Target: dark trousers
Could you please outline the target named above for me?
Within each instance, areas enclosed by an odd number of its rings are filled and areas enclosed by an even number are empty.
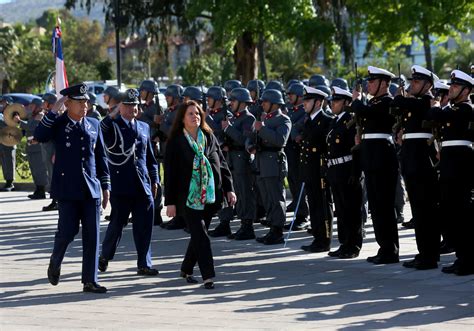
[[[294,205],[295,203],[295,206],[298,200],[301,188],[302,183],[300,173],[299,157],[300,149],[292,145],[285,149],[285,152],[287,156],[288,166],[288,175],[287,177],[289,189],[291,193]],[[307,218],[309,213],[308,206],[306,199],[306,195],[304,190],[303,193],[298,210],[297,217],[300,218]]]
[[[160,213],[163,207],[162,203],[163,193],[162,187],[161,184],[162,182],[160,173],[160,169],[161,163],[158,163],[158,187],[156,196],[154,200],[154,205],[155,213]]]
[[[398,169],[395,167],[376,171],[366,171],[365,176],[369,206],[371,213],[373,226],[376,240],[379,246],[378,255],[388,257],[398,256],[399,250],[398,230],[394,207],[396,187],[398,173]]]
[[[326,247],[330,247],[332,237],[333,215],[332,209],[327,198],[327,190],[321,188],[321,179],[307,179],[305,183],[305,188],[308,199],[309,210],[312,232],[314,239],[314,243],[320,246]]]
[[[337,216],[337,224],[338,240],[343,248],[349,250],[360,250],[362,246],[362,187],[360,181],[349,183],[349,179],[351,174],[350,169],[351,163],[331,166],[328,171],[328,175],[332,190]]]
[[[69,244],[72,242],[79,231],[79,225],[82,224],[83,261],[82,264],[82,283],[97,282],[98,255],[99,247],[99,233],[100,211],[100,199],[95,199],[91,198],[82,200],[58,200],[58,207],[59,212],[58,227],[55,235],[54,246],[51,259],[54,268],[59,268],[62,262]]]
[[[439,257],[440,239],[440,217],[438,205],[439,189],[435,171],[433,170],[431,174],[427,173],[404,176],[405,183],[415,224],[415,233],[417,246],[419,254],[418,258],[423,261],[436,263]]]
[[[185,206],[184,214],[184,218],[190,232],[190,240],[181,267],[181,271],[192,276],[194,267],[197,263],[199,267],[203,280],[215,277],[214,262],[212,252],[210,239],[207,233],[212,217],[213,216],[204,210],[196,210],[186,207]]]
[[[264,205],[266,212],[266,219],[271,225],[275,227],[282,228],[286,220],[286,194],[283,182],[283,178],[275,176],[276,177],[258,177],[258,184],[259,188],[262,193],[262,197]]]
[[[256,220],[257,216],[256,196],[255,192],[252,187],[252,181],[250,169],[246,172],[237,172],[235,171],[232,173],[235,190],[235,192],[238,198],[236,206],[237,216],[242,220]]]
[[[152,267],[151,256],[151,242],[153,225],[154,207],[153,198],[147,195],[127,196],[123,196],[111,195],[111,201],[112,209],[111,218],[104,238],[102,244],[102,249],[101,256],[108,260],[112,260],[122,236],[122,232],[127,223],[130,213],[132,214],[133,222],[133,236],[138,258],[137,259],[137,268]]]

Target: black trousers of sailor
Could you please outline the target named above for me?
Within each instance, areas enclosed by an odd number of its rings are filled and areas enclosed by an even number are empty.
[[[215,277],[214,262],[212,252],[210,239],[207,233],[212,218],[212,214],[205,210],[195,210],[184,206],[184,218],[190,232],[190,240],[181,267],[181,271],[192,276],[194,267],[197,263],[199,267],[203,280]]]
[[[99,247],[100,199],[91,198],[89,193],[89,198],[81,200],[58,200],[58,207],[59,216],[57,231],[55,235],[54,246],[51,259],[54,268],[59,268],[64,258],[67,248],[79,231],[80,223],[82,226],[83,258],[82,263],[82,275],[81,279],[82,283],[97,282],[98,255]]]
[[[112,260],[114,256],[121,239],[123,230],[127,223],[130,213],[132,214],[133,222],[132,224],[134,241],[137,253],[137,268],[152,268],[151,253],[151,242],[153,225],[154,209],[154,202],[152,197],[141,192],[131,196],[124,196],[111,194],[110,200],[112,207],[111,218],[102,245],[102,249],[101,256],[107,260]]]
[[[343,164],[339,164],[329,167],[328,172],[328,177],[331,187],[337,215],[337,227],[338,239],[344,251],[360,251],[363,239],[362,232],[363,221],[362,216],[362,186],[360,181],[350,182],[351,175],[352,161]]]
[[[333,212],[331,207],[327,198],[328,191],[326,189],[322,190],[321,179],[319,178],[305,179],[305,188],[308,200],[310,220],[313,235],[314,239],[313,243],[320,247],[329,248],[331,244],[333,223]],[[326,196],[322,197],[324,193]]]

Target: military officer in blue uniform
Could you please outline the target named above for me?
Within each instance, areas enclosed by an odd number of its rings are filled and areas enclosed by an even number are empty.
[[[401,173],[404,179],[413,217],[418,253],[414,259],[403,263],[404,267],[420,270],[433,269],[437,268],[437,262],[439,258],[440,228],[440,223],[438,206],[439,202],[439,193],[438,176],[434,166],[436,162],[432,157],[435,152],[432,133],[430,128],[424,128],[422,123],[430,119],[431,104],[434,98],[431,91],[438,77],[429,70],[418,65],[414,65],[411,69],[412,74],[410,88],[407,96],[401,91],[394,99],[392,103],[392,112],[401,117],[402,142],[400,154]]]
[[[153,224],[154,202],[159,182],[157,161],[154,156],[149,127],[146,123],[136,120],[138,114],[139,92],[135,89],[128,89],[125,93],[122,103],[119,108],[120,115],[113,113],[109,114],[101,123],[108,158],[111,177],[111,196],[112,212],[110,222],[103,241],[101,254],[99,260],[99,270],[105,272],[108,266],[108,261],[112,260],[114,256],[122,235],[123,230],[131,212],[133,219],[133,235],[138,257],[137,261],[137,275],[154,276],[159,272],[152,267],[151,254],[151,241]]]
[[[264,113],[261,119],[254,123],[254,132],[246,143],[246,148],[251,154],[255,154],[256,164],[258,171],[257,180],[266,212],[266,220],[271,227],[269,231],[266,235],[257,238],[257,241],[266,245],[280,244],[284,242],[283,233],[283,228],[286,218],[286,200],[285,195],[284,180],[288,172],[288,166],[284,150],[290,134],[291,128],[291,121],[288,116],[284,115],[281,108],[285,103],[281,92],[273,89],[268,89],[262,93],[262,106]]]
[[[291,212],[295,211],[296,206],[302,184],[301,179],[299,166],[300,152],[300,140],[303,129],[305,116],[306,115],[303,103],[304,85],[299,82],[292,84],[288,90],[288,96],[291,107],[288,107],[288,112],[287,114],[292,123],[292,129],[285,150],[288,161],[288,181],[289,187],[293,200],[287,207],[287,212]],[[305,195],[303,194],[293,226],[292,230],[301,230],[306,227],[307,219],[309,213]],[[289,230],[289,224],[285,227]]]
[[[31,144],[34,134],[36,128],[39,124],[43,116],[42,109],[42,99],[33,99],[31,103],[27,107],[28,119],[27,121],[21,120],[17,114],[13,120],[20,124],[20,128],[24,131],[27,138],[26,152],[30,169],[32,174],[34,185],[35,183],[36,188],[33,194],[28,195],[28,198],[33,199],[45,199],[46,197],[45,189],[48,184],[48,175],[46,165],[44,162],[44,151],[43,144]]]
[[[328,95],[319,89],[307,86],[306,85],[304,97],[304,106],[306,114],[300,141],[300,173],[301,179],[305,184],[305,188],[308,199],[310,220],[313,239],[311,245],[303,245],[301,249],[312,253],[316,253],[329,251],[332,237],[332,230],[333,214],[330,206],[326,188],[327,180],[325,171],[327,150],[326,139],[332,118],[327,115],[323,110],[323,104]]]
[[[474,113],[469,98],[474,86],[474,78],[459,70],[454,70],[451,74],[449,97],[451,106],[441,110],[440,103],[435,103],[432,112],[432,118],[441,126],[439,134],[441,148],[440,157],[440,176],[441,198],[440,202],[443,226],[449,233],[448,238],[452,238],[452,242],[456,253],[456,259],[453,264],[442,268],[442,272],[461,276],[474,274],[474,247],[472,237],[473,227],[472,215],[474,215],[472,193],[474,186],[474,152],[473,148],[474,134]]]
[[[351,107],[354,112],[361,120],[360,164],[365,176],[365,181],[376,241],[380,247],[377,254],[366,259],[369,263],[380,264],[399,263],[399,247],[398,230],[394,204],[399,166],[392,137],[392,128],[396,121],[394,116],[390,114],[390,107],[392,98],[388,91],[390,81],[396,75],[384,69],[368,66],[368,93],[373,96],[366,105],[361,100],[361,93],[355,88],[353,92],[353,100]]]
[[[362,245],[362,190],[359,167],[355,166],[353,159],[352,150],[355,144],[354,138],[356,134],[356,129],[351,114],[346,111],[352,100],[352,93],[347,90],[336,86],[332,86],[331,109],[335,117],[331,121],[327,138],[327,151],[328,179],[331,185],[337,216],[337,229],[340,246],[337,250],[328,253],[329,256],[345,259],[354,258],[358,256]]]
[[[100,125],[96,119],[87,118],[87,87],[84,83],[66,88],[60,92],[64,97],[58,101],[52,111],[45,115],[36,129],[33,140],[39,142],[55,141],[56,155],[54,166],[52,184],[52,197],[58,200],[59,208],[58,228],[55,237],[53,250],[48,270],[48,279],[53,286],[59,283],[61,265],[68,246],[73,240],[82,224],[83,259],[82,270],[83,292],[106,293],[106,288],[97,284],[97,272],[99,241],[99,231],[101,196],[101,187],[103,199],[102,205],[105,209],[108,201],[110,186],[110,178]],[[57,115],[63,104],[67,110],[61,115]]]
[[[228,151],[228,164],[234,180],[236,193],[239,198],[236,205],[237,217],[241,219],[241,227],[233,234],[228,238],[238,240],[244,240],[255,239],[253,224],[256,219],[256,197],[252,185],[252,173],[250,155],[245,148],[245,142],[250,137],[255,120],[254,116],[250,113],[247,106],[252,103],[250,92],[245,88],[234,88],[230,94],[230,106],[234,116],[229,120],[222,121],[221,125],[227,138],[226,143]]]

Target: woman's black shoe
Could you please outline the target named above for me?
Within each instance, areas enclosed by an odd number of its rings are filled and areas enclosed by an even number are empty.
[[[180,277],[185,279],[187,283],[193,284],[197,284],[198,282],[192,275],[188,275],[185,273],[181,271],[180,276]]]
[[[214,284],[215,283],[211,281],[209,282],[204,283],[204,288],[207,289],[213,289],[215,288]]]

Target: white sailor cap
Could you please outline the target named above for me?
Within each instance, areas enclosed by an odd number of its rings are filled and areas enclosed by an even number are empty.
[[[417,65],[413,65],[411,68],[412,77],[408,79],[411,80],[428,80],[434,82],[438,81],[439,79],[440,78],[431,71],[421,66]]]
[[[474,85],[474,78],[460,70],[453,70],[451,73],[451,80],[449,84],[448,82],[448,85],[455,84],[460,85],[464,85],[472,88]]]
[[[336,86],[334,86],[330,89],[332,89],[332,95],[331,99],[334,100],[343,99],[347,99],[351,100],[352,98],[352,93],[349,91]]]
[[[328,94],[320,90],[309,86],[305,86],[304,89],[304,93],[303,98],[304,100],[313,99],[324,99],[328,97]]]
[[[443,81],[439,80],[437,81],[435,81],[434,86],[435,89],[444,90],[449,90],[449,85],[445,84]]]
[[[395,75],[387,70],[372,66],[368,66],[368,75],[367,80],[384,79],[389,80],[396,77]]]

